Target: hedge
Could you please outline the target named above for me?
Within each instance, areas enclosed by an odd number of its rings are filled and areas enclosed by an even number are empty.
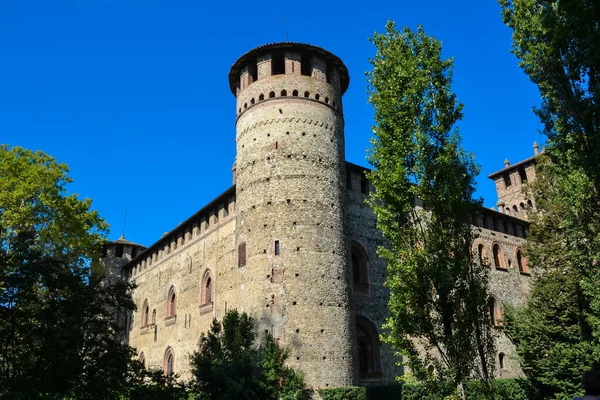
[[[319,389],[318,392],[323,400],[443,400],[447,396],[454,392],[453,388],[448,388],[441,393],[432,393],[425,385],[417,384],[407,384],[401,385],[397,384],[395,385],[373,387],[343,387],[327,389]],[[495,393],[494,400],[541,400],[542,398],[536,388],[526,379],[497,379],[494,382]],[[484,383],[480,381],[471,381],[466,384],[465,389],[468,400],[488,400],[489,396]]]

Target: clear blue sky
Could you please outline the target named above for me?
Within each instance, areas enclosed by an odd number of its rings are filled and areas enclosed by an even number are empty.
[[[486,206],[495,206],[495,188],[486,175],[501,168],[506,157],[512,162],[531,156],[533,140],[540,141],[540,125],[530,109],[539,102],[538,92],[519,68],[511,52],[510,30],[503,25],[496,0],[440,0],[364,2],[304,1],[291,2],[227,1],[222,2],[137,0],[98,1],[94,0],[64,1],[1,0],[0,11],[0,142],[41,150],[68,164],[75,182],[69,190],[93,199],[94,205],[111,225],[110,239],[118,238],[122,230],[124,210],[128,207],[126,238],[148,246],[231,185],[231,169],[235,153],[235,100],[228,87],[227,74],[232,63],[245,52],[262,44],[285,40],[285,19],[289,20],[289,40],[314,44],[335,53],[347,64],[351,78],[350,87],[343,100],[346,120],[346,154],[349,161],[366,166],[365,153],[371,133],[372,108],[368,105],[364,72],[370,68],[368,59],[374,55],[374,48],[367,39],[375,31],[383,31],[387,19],[414,28],[421,23],[427,33],[443,41],[445,55],[455,57],[454,91],[465,105],[465,118],[459,125],[466,149],[474,153],[483,170],[478,180],[478,195],[484,197]]]

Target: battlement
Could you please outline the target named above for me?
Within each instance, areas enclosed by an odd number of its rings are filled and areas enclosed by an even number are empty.
[[[204,235],[219,224],[219,222],[224,220],[235,213],[235,186],[232,186],[171,231],[165,234],[157,241],[148,248],[144,250],[131,260],[124,268],[130,277],[134,277],[145,271],[155,265],[161,260],[176,252],[177,249],[183,248],[187,244],[191,244],[195,239]]]
[[[236,97],[255,82],[278,75],[299,76],[306,76],[330,84],[343,95],[349,85],[349,75],[346,66],[337,56],[319,47],[307,44],[291,42],[283,42],[264,45],[253,49],[241,56],[232,66],[229,75],[230,89]]]

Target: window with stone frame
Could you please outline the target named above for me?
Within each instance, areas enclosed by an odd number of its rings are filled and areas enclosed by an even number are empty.
[[[168,293],[167,304],[167,318],[174,317],[176,314],[176,292],[174,286],[171,286]]]
[[[148,301],[146,300],[145,299],[142,308],[141,323],[141,327],[144,327],[148,325],[149,309]]]
[[[504,261],[503,252],[500,245],[498,243],[494,243],[493,247],[493,251],[494,265],[496,269],[505,269]]]
[[[381,376],[380,346],[378,333],[374,325],[367,319],[357,315],[356,322],[358,365],[358,374],[361,379],[370,378],[375,378]]]
[[[163,372],[165,376],[170,376],[174,374],[174,355],[173,351],[171,347],[168,347],[165,353],[163,364]]]
[[[519,271],[522,274],[529,274],[529,272],[526,258],[525,258],[521,249],[517,249],[516,254],[517,263]]]
[[[351,245],[351,262],[353,281],[355,288],[367,288],[369,285],[368,262],[366,252],[362,246],[358,243],[352,240]]]
[[[201,296],[201,305],[211,304],[213,300],[213,285],[211,273],[207,270],[204,274],[202,279]]]

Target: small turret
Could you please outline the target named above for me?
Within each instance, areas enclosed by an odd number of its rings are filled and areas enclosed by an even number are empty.
[[[104,273],[106,281],[110,282],[116,279],[127,279],[127,274],[121,268],[147,248],[143,246],[125,239],[124,235],[121,235],[119,239],[108,243],[103,246],[101,261],[104,266]]]

